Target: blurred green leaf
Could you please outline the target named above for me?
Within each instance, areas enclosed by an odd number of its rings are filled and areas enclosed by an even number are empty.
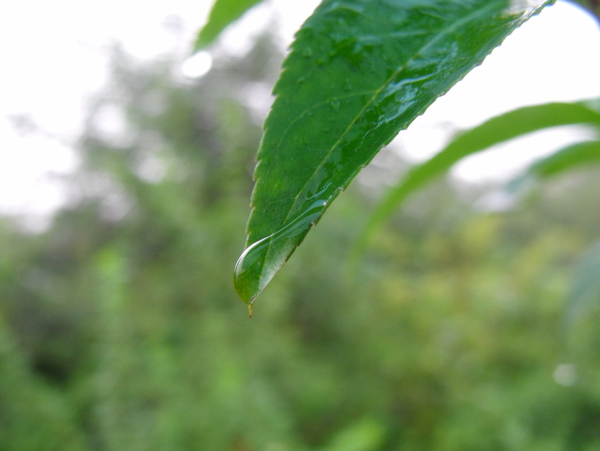
[[[600,163],[600,141],[594,140],[577,143],[566,147],[556,152],[545,158],[540,159],[526,169],[524,173],[509,181],[506,185],[506,190],[511,193],[518,192],[532,186],[536,180],[547,178],[561,173],[567,170],[582,166],[594,165]]]
[[[194,53],[211,44],[227,26],[239,18],[252,7],[263,0],[217,0],[212,8],[208,21],[199,33],[195,42],[193,49]]]
[[[524,107],[493,118],[474,128],[462,133],[431,159],[409,171],[397,186],[391,189],[372,215],[356,243],[352,260],[360,253],[374,232],[405,200],[411,194],[433,179],[443,174],[458,161],[465,157],[487,149],[492,146],[535,131],[557,126],[577,124],[593,124],[600,125],[600,114],[581,104],[565,103],[552,103],[540,105]],[[568,161],[584,158],[594,150],[584,146],[562,155],[547,163],[547,171],[553,165],[568,164]],[[538,170],[543,171],[542,165]]]
[[[251,306],[254,300],[299,245],[329,205],[381,148],[425,110],[438,96],[444,93],[474,67],[513,30],[540,9],[518,7],[504,0],[486,1],[395,1],[380,2],[342,0],[323,2],[299,31],[274,92],[277,98],[265,125],[265,134],[259,151],[248,231],[247,249],[236,264],[235,285],[239,296]]]
[[[530,167],[528,172],[539,177],[546,177],[554,175],[577,166],[584,165],[591,163],[595,163],[600,161],[600,141],[594,140],[574,144],[563,149],[537,162]]]

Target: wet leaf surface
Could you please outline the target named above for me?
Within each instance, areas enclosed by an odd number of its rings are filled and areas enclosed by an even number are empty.
[[[256,183],[252,198],[252,210],[248,227],[247,249],[236,265],[234,280],[237,291],[244,301],[250,304],[295,250],[335,198],[384,145],[422,113],[440,95],[446,92],[518,26],[538,10],[528,2],[476,0],[389,0],[385,1],[331,0],[322,3],[299,31],[274,92],[277,97],[267,121],[255,173]]]

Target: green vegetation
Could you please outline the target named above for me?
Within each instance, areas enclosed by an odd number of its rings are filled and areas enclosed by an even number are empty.
[[[201,81],[177,80],[172,60],[143,64],[115,50],[111,85],[91,107],[79,145],[80,167],[70,181],[72,204],[57,215],[48,230],[35,236],[24,233],[7,217],[0,224],[0,451],[90,450],[113,451],[381,451],[385,450],[438,451],[589,451],[600,450],[600,330],[597,326],[597,245],[599,192],[598,170],[588,164],[545,177],[511,211],[490,213],[476,207],[489,190],[451,183],[441,177],[414,193],[366,243],[353,276],[343,271],[347,254],[375,210],[372,190],[354,183],[339,198],[278,277],[264,290],[260,313],[249,321],[231,284],[231,266],[241,251],[256,152],[262,135],[261,118],[247,100],[254,89],[274,82],[282,59],[265,35],[244,58],[218,57],[213,68]],[[104,132],[100,120],[108,109],[124,113],[126,134]],[[572,270],[582,252],[586,252],[572,285]],[[375,181],[389,169],[371,167]],[[394,166],[407,167],[389,154]]]
[[[250,8],[263,0],[217,0],[214,4],[208,21],[199,34],[194,45],[194,51],[198,51],[213,42],[224,29],[233,21],[237,19],[245,13]]]
[[[600,130],[600,113],[584,104],[552,103],[525,107],[495,117],[472,129],[458,134],[447,146],[426,162],[413,168],[402,179],[397,186],[390,190],[386,197],[378,206],[365,229],[357,246],[358,251],[382,222],[387,218],[404,202],[407,197],[432,180],[446,173],[455,163],[468,156],[488,149],[493,146],[530,133],[554,127],[574,124],[583,125]],[[600,159],[600,139],[570,146],[535,163],[520,177],[510,184],[516,187],[539,177],[547,177],[557,174],[574,166],[592,163]]]

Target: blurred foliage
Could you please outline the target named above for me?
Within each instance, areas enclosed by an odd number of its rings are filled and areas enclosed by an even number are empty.
[[[81,166],[72,181],[71,206],[57,214],[49,230],[35,236],[22,233],[5,217],[0,225],[0,451],[97,450],[365,451],[600,450],[600,332],[597,312],[591,311],[565,330],[562,326],[563,298],[567,294],[572,262],[597,236],[598,172],[584,168],[549,181],[520,207],[506,213],[484,213],[473,207],[482,192],[441,180],[416,194],[368,246],[356,279],[347,276],[339,263],[372,208],[368,193],[358,185],[344,193],[277,279],[262,295],[266,298],[251,321],[231,285],[231,267],[244,244],[233,237],[243,237],[254,154],[259,143],[264,113],[253,99],[272,83],[281,59],[265,36],[246,57],[221,57],[204,79],[179,79],[174,60],[141,63],[115,50],[112,84],[93,101],[79,147]]]
[[[355,246],[353,259],[358,258],[362,249],[370,237],[387,217],[400,207],[411,194],[447,172],[454,164],[466,157],[486,150],[495,145],[507,142],[521,136],[559,126],[578,124],[587,126],[591,131],[600,131],[600,114],[591,105],[587,105],[583,103],[551,103],[524,107],[496,116],[473,128],[459,132],[448,144],[430,159],[414,167],[388,192],[371,217]],[[537,178],[543,178],[558,174],[575,166],[597,164],[600,159],[600,139],[583,143],[578,143],[557,151],[548,157],[539,160],[513,181],[509,183],[510,190],[517,192],[520,188],[535,184]]]
[[[192,51],[196,52],[212,43],[227,26],[238,19],[254,6],[263,0],[216,0],[211,10],[210,16],[207,22],[199,33]]]

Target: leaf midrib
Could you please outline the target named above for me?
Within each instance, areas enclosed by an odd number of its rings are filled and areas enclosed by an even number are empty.
[[[414,56],[409,59],[385,81],[381,87],[375,91],[372,97],[366,102],[364,106],[348,126],[323,159],[323,160],[314,171],[295,197],[294,203],[291,206],[283,222],[284,225],[289,219],[289,217],[299,199],[300,195],[306,188],[327,161],[356,123],[379,96],[383,90],[389,86],[392,80],[405,70],[409,64],[416,60],[426,50],[444,36],[455,29],[487,12],[488,9],[492,9],[496,6],[494,2],[481,9],[469,14],[459,21],[453,23],[448,27],[440,31],[428,42],[417,51]],[[319,107],[329,102],[329,100],[320,104]],[[305,114],[308,109],[299,116],[299,117]]]
[[[439,31],[409,59],[386,80],[380,88],[375,91],[373,95],[352,121],[336,142],[325,156],[322,161],[298,192],[282,224],[283,227],[289,219],[291,213],[294,209],[302,193],[341,143],[343,139],[355,125],[364,113],[373,103],[381,93],[391,82],[395,78],[406,69],[408,65],[422,55],[422,53],[446,35],[465,24],[482,16],[489,11],[496,8],[498,2],[493,2],[467,15],[462,19],[452,23],[447,27]],[[262,259],[261,269],[258,275],[258,280],[262,279],[264,272],[264,262],[267,261],[272,249],[272,240],[270,240],[263,261]],[[308,111],[314,107],[311,107],[300,114],[294,121],[295,122]],[[327,199],[326,205],[328,204],[332,196]],[[326,104],[329,100],[320,104],[321,105]],[[282,142],[283,138],[278,145]]]

